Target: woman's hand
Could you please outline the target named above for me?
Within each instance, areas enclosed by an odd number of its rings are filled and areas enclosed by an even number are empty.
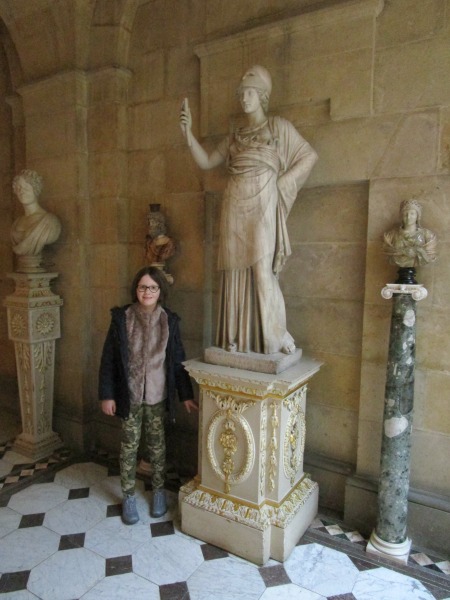
[[[115,400],[111,399],[106,399],[108,400],[102,400],[101,404],[101,408],[103,413],[109,416],[114,416],[116,412],[116,404]]]
[[[191,413],[191,411],[198,411],[199,409],[198,405],[194,400],[190,399],[183,402],[184,405],[188,413]]]

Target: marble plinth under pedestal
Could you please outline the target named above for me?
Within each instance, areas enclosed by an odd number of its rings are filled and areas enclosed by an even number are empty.
[[[33,439],[28,439],[25,434],[19,434],[15,439],[13,445],[13,450],[24,456],[28,457],[35,462],[48,457],[57,450],[63,447],[63,442],[57,433],[51,432],[47,438],[35,442]]]
[[[280,562],[284,562],[314,519],[318,511],[318,484],[305,477],[278,507],[274,507],[267,503],[258,508],[249,506],[234,499],[228,499],[196,488],[195,480],[181,488],[179,496],[183,532],[228,551],[254,563],[263,565],[271,558]]]
[[[278,374],[262,373],[192,360],[185,363],[188,373],[200,384],[200,405],[199,474],[192,482],[181,488],[179,498],[183,532],[210,543],[258,564],[264,564],[270,558],[284,562],[318,512],[318,485],[303,472],[303,458],[306,428],[305,419],[307,384],[322,364],[305,357],[294,365]]]

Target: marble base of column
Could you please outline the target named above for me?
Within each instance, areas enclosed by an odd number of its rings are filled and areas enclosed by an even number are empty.
[[[407,564],[410,552],[411,544],[411,539],[407,538],[405,541],[398,543],[393,543],[387,542],[378,536],[374,530],[366,547],[366,553],[375,554],[403,564]]]

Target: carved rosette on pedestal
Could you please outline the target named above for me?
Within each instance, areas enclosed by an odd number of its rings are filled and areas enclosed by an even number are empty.
[[[274,375],[209,364],[198,360],[187,361],[185,365],[190,374],[200,384],[201,398],[199,457],[199,476],[180,489],[182,531],[262,565],[271,557],[280,561],[286,560],[292,550],[317,513],[318,497],[318,485],[303,472],[303,458],[305,438],[305,411],[307,382],[320,369],[320,363],[303,358],[297,365]]]
[[[60,297],[50,290],[50,281],[59,275],[55,273],[14,273],[9,275],[14,280],[16,285],[14,294],[7,297],[4,304],[7,308],[9,338],[14,341],[21,408],[22,432],[15,440],[14,449],[35,461],[48,456],[63,445],[60,438],[52,429],[53,398],[55,351],[55,340],[60,337],[60,307],[63,303]]]

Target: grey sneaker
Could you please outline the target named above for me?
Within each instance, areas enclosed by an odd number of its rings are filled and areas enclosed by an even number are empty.
[[[136,506],[136,500],[135,495],[129,495],[125,494],[123,499],[122,506],[122,521],[127,525],[131,525],[136,523],[139,519],[139,517]]]
[[[161,517],[167,512],[167,508],[166,493],[164,489],[156,489],[153,493],[150,511],[150,515],[155,518]]]

